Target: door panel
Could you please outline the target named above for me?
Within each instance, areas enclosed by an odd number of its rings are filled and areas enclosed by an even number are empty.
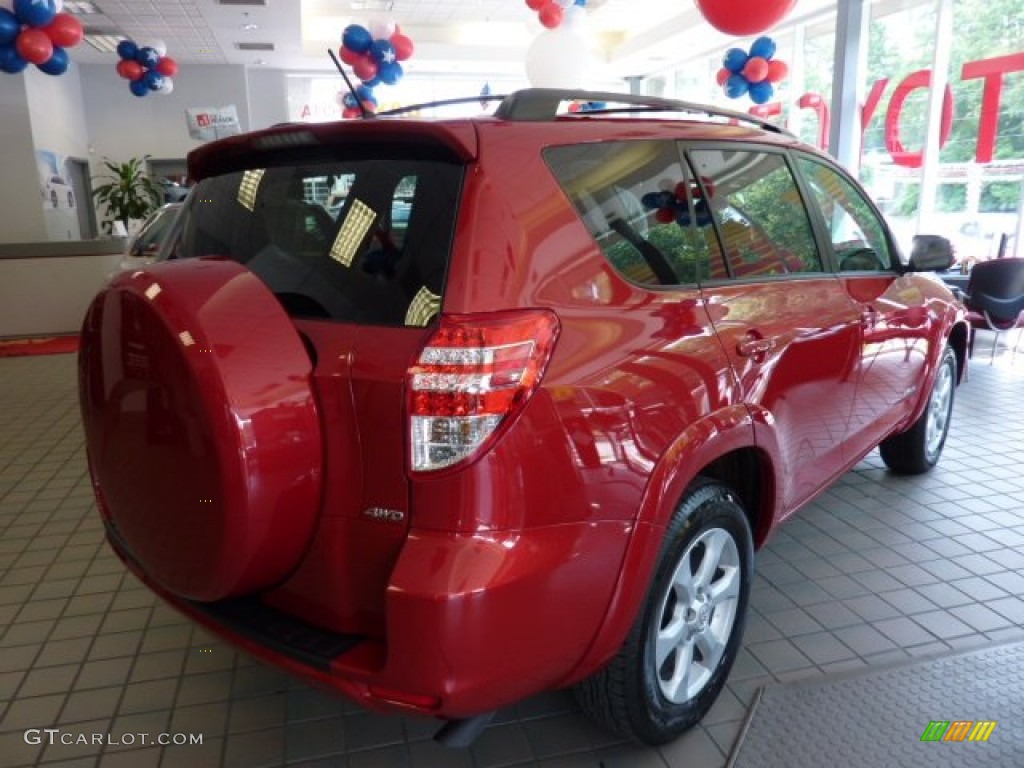
[[[836,263],[844,291],[859,310],[861,332],[859,378],[854,408],[851,414],[848,456],[852,461],[878,444],[913,407],[927,356],[930,323],[925,308],[926,300],[917,281],[898,276],[894,268],[898,261],[883,220],[857,186],[839,171],[818,158],[798,155],[796,163],[809,189],[814,215],[820,215],[831,246],[830,258]]]
[[[856,387],[860,336],[860,311],[834,275],[825,273],[807,210],[784,153],[695,148],[687,153],[710,211],[722,259],[706,273],[712,278],[701,287],[714,325],[738,381],[740,396],[774,430],[779,494],[785,512],[792,511],[843,468],[843,446]]]

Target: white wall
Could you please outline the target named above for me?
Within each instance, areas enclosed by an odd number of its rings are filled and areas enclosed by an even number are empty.
[[[253,130],[263,129],[289,120],[285,71],[281,70],[270,70],[253,68],[248,70],[248,85],[250,125]]]
[[[81,78],[86,122],[92,146],[91,160],[94,173],[100,173],[102,158],[107,157],[119,162],[148,154],[158,158],[182,158],[202,143],[188,136],[185,114],[187,108],[236,105],[242,130],[248,130],[249,109],[245,67],[238,65],[211,65],[183,64],[174,79],[174,92],[164,95],[154,93],[139,99],[130,93],[127,81],[117,75],[112,65],[83,65]]]
[[[0,73],[0,166],[3,170],[0,180],[0,242],[7,243],[29,242],[48,240],[42,200],[26,91],[26,77]]]
[[[32,66],[25,70],[24,80],[27,96],[27,106],[35,150],[47,150],[63,157],[88,158],[88,133],[84,115],[84,106],[78,67],[73,62],[67,72],[60,76],[48,76]],[[44,207],[43,213],[48,240],[79,240],[81,236],[77,214],[74,209],[62,205],[57,208]],[[76,205],[85,204],[92,205],[91,201],[75,200]]]

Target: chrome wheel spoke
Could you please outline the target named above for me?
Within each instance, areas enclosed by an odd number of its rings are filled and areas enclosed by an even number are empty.
[[[710,585],[712,579],[719,566],[725,542],[731,540],[725,532],[717,529],[702,539],[704,546],[701,560],[693,579],[698,589],[707,589]]]
[[[737,597],[739,595],[740,583],[740,577],[739,568],[734,566],[723,567],[723,574],[711,584],[709,592],[713,606],[717,606],[722,603]]]
[[[686,624],[681,616],[677,616],[669,625],[659,631],[655,646],[655,663],[657,669],[661,669],[670,654],[680,648],[686,633]]]
[[[694,644],[692,640],[684,643],[678,647],[674,662],[672,666],[672,674],[667,680],[661,679],[662,691],[669,700],[676,701],[689,699],[687,683],[693,664],[693,658]]]
[[[724,652],[726,644],[725,640],[716,636],[713,632],[709,630],[695,637],[695,644],[702,657],[702,665],[707,669],[709,673],[714,669]]]

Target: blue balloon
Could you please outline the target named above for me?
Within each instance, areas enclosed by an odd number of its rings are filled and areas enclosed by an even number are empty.
[[[378,100],[373,92],[372,88],[368,87],[365,85],[356,86],[356,95],[359,101],[371,103],[376,106],[378,104]],[[358,106],[355,102],[352,106]]]
[[[586,5],[586,0],[575,0],[575,5],[583,7],[587,6]]]
[[[765,35],[756,39],[752,44],[750,48],[750,57],[761,57],[767,59],[771,59],[776,52],[777,48],[775,41]]]
[[[371,44],[370,53],[373,59],[380,65],[386,65],[396,62],[397,58],[394,46],[388,39],[377,39]]]
[[[144,78],[138,78],[138,79],[130,81],[129,86],[131,93],[137,97],[145,97],[151,90],[144,80]]]
[[[380,64],[378,71],[378,76],[381,82],[388,85],[395,85],[401,79],[404,74],[404,70],[399,62],[396,61],[388,64]]]
[[[664,190],[659,193],[659,208],[671,208],[675,206],[677,202],[677,200],[674,192],[670,190]]]
[[[726,81],[724,87],[726,96],[733,99],[740,98],[747,94],[750,88],[749,82],[741,75],[737,74],[732,74]]]
[[[641,201],[643,207],[649,210],[656,210],[661,207],[661,197],[660,193],[654,192],[643,194]]]
[[[368,29],[360,25],[354,24],[348,26],[343,30],[342,37],[342,43],[344,47],[355,53],[364,54],[369,51],[373,42],[373,38]]]
[[[342,104],[345,108],[352,109],[356,109],[359,105],[357,99],[350,93],[345,93],[342,97]]]
[[[0,45],[4,45],[14,42],[21,30],[21,24],[13,13],[4,8],[0,8]]]
[[[382,81],[378,73],[378,75],[368,80],[363,80],[362,83],[364,85],[368,88],[373,88],[381,84]]]
[[[0,45],[0,70],[10,74],[16,74],[21,72],[28,66],[28,62],[18,53],[14,46],[4,45]]]
[[[132,60],[136,59],[139,49],[136,43],[131,40],[126,39],[119,42],[117,46],[116,50],[120,58],[126,60]]]
[[[64,74],[67,70],[69,66],[69,58],[65,48],[58,46],[54,46],[53,53],[50,59],[36,67],[48,75],[58,76]]]
[[[52,22],[57,13],[56,5],[54,0],[15,0],[13,8],[15,14],[22,23],[34,27],[43,27]]]
[[[148,69],[154,69],[158,64],[160,59],[160,55],[154,48],[146,46],[138,49],[135,59],[141,64]]]
[[[756,104],[763,104],[769,101],[772,97],[774,93],[774,88],[771,82],[764,81],[749,84],[749,95],[751,100]]]
[[[731,48],[725,52],[723,59],[723,67],[733,73],[737,73],[741,72],[749,57],[747,53],[739,48]]]
[[[165,78],[162,74],[154,70],[150,70],[145,72],[141,79],[150,90],[155,91],[160,90],[163,86]]]

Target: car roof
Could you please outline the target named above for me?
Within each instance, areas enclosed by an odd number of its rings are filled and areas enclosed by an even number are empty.
[[[432,107],[486,101],[476,97],[414,105],[363,119],[353,119],[319,123],[283,123],[270,128],[215,141],[193,150],[188,156],[189,178],[198,179],[251,166],[253,155],[269,155],[308,150],[343,142],[350,145],[386,145],[438,152],[464,162],[477,158],[479,137],[498,127],[518,126],[517,134],[525,138],[532,135],[539,143],[558,144],[582,141],[659,138],[741,141],[780,146],[798,146],[814,151],[786,130],[758,116],[698,103],[640,95],[561,89],[528,89],[489,99],[501,101],[493,115],[454,118],[409,116],[413,112]],[[564,110],[569,103],[591,105],[575,113]]]

